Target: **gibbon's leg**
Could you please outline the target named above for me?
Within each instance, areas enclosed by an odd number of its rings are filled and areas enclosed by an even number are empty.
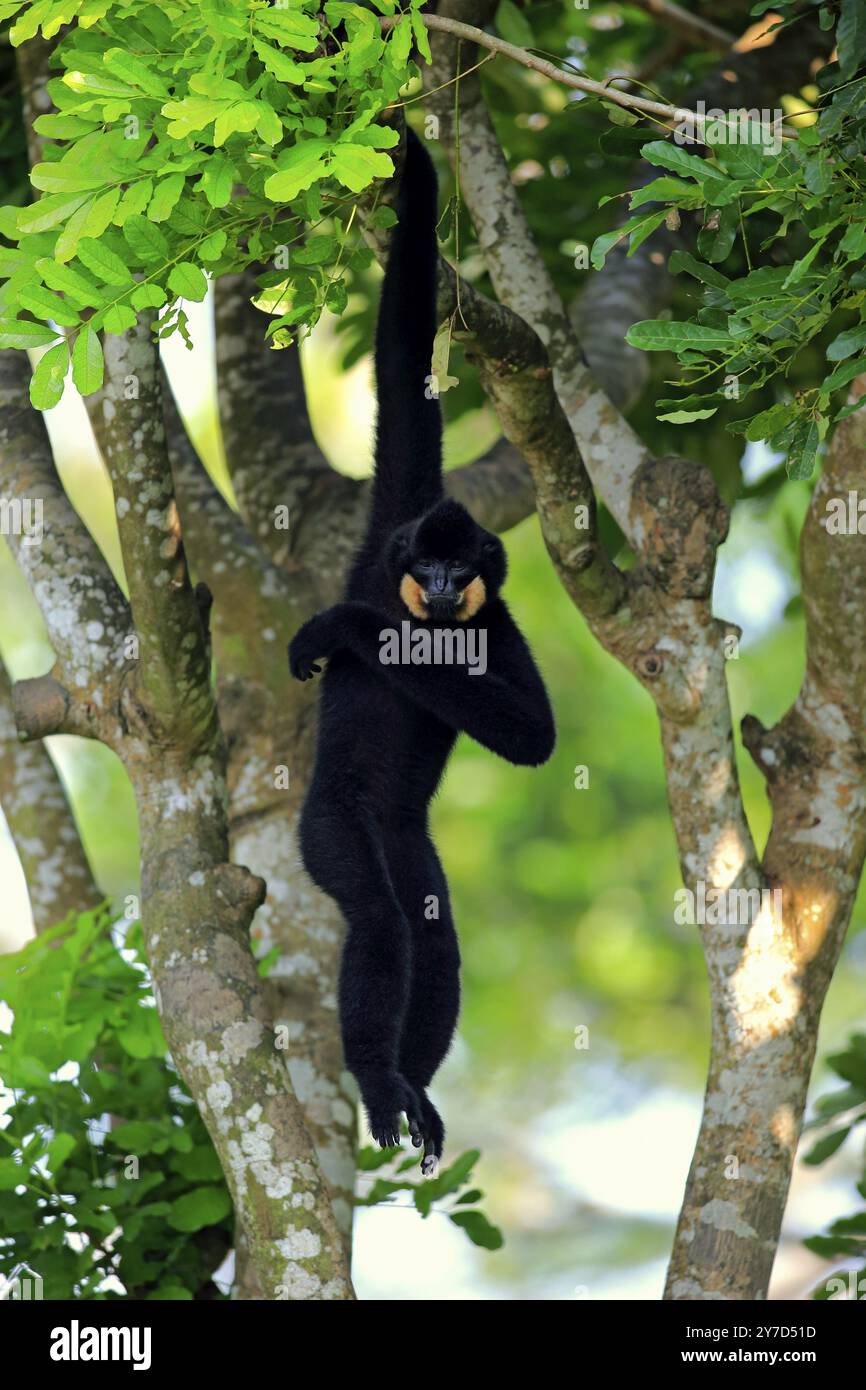
[[[414,1144],[424,1146],[422,1170],[431,1174],[444,1148],[444,1124],[425,1091],[451,1046],[459,1012],[460,996],[459,971],[459,947],[451,911],[448,887],[436,850],[424,828],[390,834],[386,840],[386,852],[397,894],[411,930],[411,978],[408,1006],[404,1017],[399,1052],[399,1070],[419,1096],[423,1122],[416,1133],[410,1125]]]
[[[330,804],[317,797],[315,810],[305,811],[300,831],[304,864],[317,884],[337,902],[347,925],[340,971],[339,990],[340,1018],[345,1064],[358,1083],[373,1138],[383,1147],[400,1144],[400,1112],[405,1112],[410,1123],[417,1126],[422,1119],[418,1099],[398,1070],[399,1037],[408,998],[410,959],[409,928],[392,884],[382,848],[381,831],[372,819],[359,816],[356,808],[334,802]]]

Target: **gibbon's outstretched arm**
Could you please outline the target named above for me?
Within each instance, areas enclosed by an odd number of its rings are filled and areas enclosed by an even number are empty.
[[[430,391],[431,358],[436,329],[436,288],[439,253],[436,236],[437,210],[437,179],[429,154],[413,131],[407,128],[405,157],[398,200],[399,224],[394,228],[380,302],[375,351],[378,410],[375,463],[369,534],[381,537],[424,512],[442,496],[442,428],[440,406]]]
[[[487,638],[487,671],[473,675],[465,665],[438,665],[384,664],[380,658],[383,629],[393,629],[393,621],[368,603],[342,602],[309,620],[299,631],[289,648],[290,669],[295,677],[304,680],[320,669],[315,662],[346,648],[402,694],[458,732],[464,732],[491,751],[517,765],[541,765],[551,756],[555,741],[555,727],[547,693],[526,642],[501,600],[495,600],[484,609]]]

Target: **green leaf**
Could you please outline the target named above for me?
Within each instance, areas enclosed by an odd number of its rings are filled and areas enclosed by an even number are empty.
[[[256,128],[260,116],[258,104],[253,101],[236,102],[222,109],[214,124],[214,144],[219,147],[234,133],[248,133]]]
[[[866,1035],[860,1034],[854,1034],[851,1040],[851,1045],[845,1051],[829,1055],[827,1061],[832,1070],[844,1080],[852,1084],[862,1087],[866,1086]]]
[[[218,1158],[212,1145],[202,1145],[187,1153],[174,1154],[169,1161],[171,1169],[180,1174],[189,1181],[197,1184],[222,1180],[222,1169]]]
[[[866,324],[861,324],[851,329],[845,330],[832,340],[827,349],[826,356],[829,361],[841,361],[866,347]]]
[[[97,333],[89,326],[84,326],[77,335],[72,352],[73,382],[82,396],[90,395],[101,387],[104,374],[104,361],[102,347]]]
[[[69,344],[64,340],[45,352],[39,361],[31,377],[29,392],[31,402],[35,409],[45,411],[52,409],[62,397],[69,364]]]
[[[148,308],[159,308],[166,303],[167,296],[162,287],[153,283],[143,283],[136,286],[130,294],[130,304],[136,311]]]
[[[290,203],[297,195],[327,173],[325,154],[329,147],[328,141],[324,139],[313,139],[299,142],[280,155],[278,161],[278,171],[267,178],[264,185],[264,194],[273,202]]]
[[[493,1251],[500,1248],[504,1245],[504,1238],[500,1229],[490,1223],[487,1217],[481,1211],[460,1211],[450,1213],[450,1220],[456,1225],[464,1230],[474,1245]]]
[[[191,1301],[194,1297],[193,1291],[175,1282],[168,1280],[147,1295],[147,1301]]]
[[[197,1188],[173,1202],[168,1217],[168,1223],[174,1230],[192,1232],[217,1224],[230,1214],[232,1206],[228,1190],[223,1186],[210,1185]]]
[[[162,1057],[167,1049],[157,1010],[138,1006],[132,1013],[128,1023],[117,1031],[117,1039],[126,1053],[135,1058],[141,1060],[152,1057]]]
[[[699,261],[689,253],[681,250],[676,250],[671,253],[668,263],[669,273],[676,274],[683,272],[689,274],[700,281],[716,288],[727,289],[729,284],[728,279],[720,272],[713,267]]]
[[[168,88],[163,79],[141,59],[126,49],[118,48],[110,48],[103,55],[103,63],[111,73],[133,86],[139,88],[148,96],[162,100],[168,96]]]
[[[39,285],[29,285],[20,289],[17,296],[19,306],[27,310],[39,319],[48,320],[67,327],[77,326],[80,320],[79,314],[61,298]]]
[[[804,1157],[802,1161],[811,1166],[816,1166],[821,1164],[841,1147],[850,1132],[850,1126],[830,1133],[816,1143]]]
[[[339,181],[353,192],[358,192],[367,187],[376,178],[390,178],[394,171],[393,162],[387,154],[356,143],[339,143],[333,148],[331,170]]]
[[[258,118],[255,125],[255,129],[260,138],[268,145],[276,145],[282,140],[284,133],[283,124],[278,114],[265,101],[259,101],[255,103],[258,114]]]
[[[123,235],[135,255],[145,262],[166,260],[169,255],[169,244],[161,230],[148,218],[141,215],[133,214],[126,219],[123,225]]]
[[[850,1085],[839,1091],[833,1092],[819,1098],[815,1105],[819,1116],[810,1122],[809,1127],[823,1126],[830,1117],[858,1107],[866,1106],[866,1091],[859,1087]]]
[[[126,332],[136,324],[136,313],[130,306],[123,304],[115,304],[110,306],[99,316],[100,326],[107,332],[114,335],[120,335]]]
[[[786,466],[790,479],[803,480],[810,478],[814,469],[817,452],[822,436],[822,418],[810,419],[804,422],[791,445]]]
[[[866,221],[861,220],[853,222],[849,225],[840,243],[840,250],[851,259],[861,259],[866,253]]]
[[[168,287],[177,295],[189,300],[200,302],[207,296],[207,280],[201,269],[194,262],[185,261],[179,263],[172,268],[168,278]]]
[[[41,191],[54,194],[92,191],[103,187],[106,181],[104,171],[89,170],[76,163],[68,164],[64,161],[53,161],[46,163],[38,163],[31,169],[30,180],[34,187]]]
[[[219,259],[223,252],[227,242],[227,233],[223,230],[216,230],[198,245],[198,254],[201,260],[212,261]]]
[[[611,249],[626,237],[630,239],[629,255],[661,224],[665,217],[665,210],[661,209],[630,218],[617,228],[597,238],[593,245],[591,253],[591,263],[594,269],[601,269]]]
[[[729,205],[714,215],[709,224],[704,225],[698,235],[698,248],[702,256],[714,263],[723,261],[730,252],[736,235],[738,220],[737,208]]]
[[[203,130],[219,116],[223,109],[224,103],[207,97],[195,96],[187,96],[181,101],[167,102],[162,108],[162,113],[169,121],[166,133],[173,139],[183,140],[190,135]]]
[[[208,202],[213,207],[218,208],[226,206],[230,201],[233,185],[237,177],[237,173],[233,164],[224,154],[216,154],[209,159],[197,187],[203,191]]]
[[[257,55],[261,60],[267,70],[279,80],[294,85],[303,85],[307,74],[303,65],[296,62],[277,48],[263,40],[254,40],[253,46]]]
[[[84,237],[78,242],[77,257],[93,274],[106,283],[116,286],[128,285],[133,278],[131,273],[122,260],[103,243],[93,238]]]
[[[57,337],[56,331],[44,324],[13,318],[0,318],[0,349],[7,348],[28,349],[55,342]],[[7,1084],[13,1085],[7,1078]]]
[[[847,384],[852,380],[866,371],[866,356],[862,356],[846,362],[844,366],[838,368],[828,377],[823,382],[821,388],[821,395],[825,397],[835,390]]]
[[[421,16],[416,10],[412,10],[410,17],[413,32],[418,50],[424,60],[428,64],[432,63],[432,54],[428,32]],[[532,32],[527,23],[531,43],[532,37]],[[509,3],[509,0],[502,0],[502,3]]]
[[[26,1181],[28,1174],[24,1166],[19,1162],[11,1158],[0,1157],[0,1192],[9,1192]]]
[[[752,418],[745,432],[746,439],[753,442],[769,439],[797,419],[800,412],[796,402],[783,402],[776,404]]]
[[[21,233],[30,234],[46,231],[69,219],[76,210],[81,208],[82,204],[91,202],[87,193],[71,195],[57,193],[45,196],[29,206],[18,209],[17,223]]]
[[[669,413],[656,415],[658,420],[676,424],[689,424],[698,420],[710,418],[717,413],[718,406],[706,409],[690,410],[677,410]]]
[[[726,330],[689,322],[669,320],[652,320],[635,323],[625,336],[628,343],[645,351],[667,351],[680,352],[686,348],[703,352],[723,351],[730,348],[731,340]]]
[[[843,0],[836,31],[839,59],[840,76],[846,81],[853,77],[866,60],[866,11],[861,0]]]
[[[822,248],[826,237],[815,243],[793,266],[784,281],[782,288],[787,289],[801,280],[805,275]]]
[[[681,146],[667,140],[657,140],[642,145],[641,156],[652,165],[668,169],[687,178],[692,178],[700,182],[709,177],[718,177],[719,169],[704,158],[690,153]]]
[[[94,200],[88,208],[81,227],[81,235],[98,239],[112,222],[120,197],[120,188],[114,188]]]
[[[296,248],[293,254],[294,263],[302,265],[325,265],[334,260],[338,253],[339,245],[336,236],[317,236],[311,238],[303,245]]]
[[[148,209],[148,217],[155,222],[162,222],[167,220],[178,201],[183,191],[185,182],[185,175],[176,173],[163,178],[155,187]]]
[[[47,1151],[47,1162],[49,1171],[54,1175],[59,1171],[76,1148],[76,1140],[73,1135],[65,1132],[56,1132],[49,1144]]]
[[[633,209],[649,202],[672,202],[676,203],[695,198],[699,192],[693,185],[671,176],[661,176],[633,191],[630,198],[630,207]]]
[[[314,52],[318,45],[319,27],[316,20],[298,10],[272,7],[255,13],[253,21],[257,30],[276,40],[281,46],[296,49],[303,52]]]

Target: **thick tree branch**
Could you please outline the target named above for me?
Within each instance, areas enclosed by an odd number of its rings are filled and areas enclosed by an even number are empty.
[[[249,946],[250,921],[265,895],[264,881],[228,860],[226,750],[211,688],[208,611],[189,580],[164,432],[157,350],[146,324],[106,343],[107,382],[91,409],[113,484],[120,536],[140,651],[140,676],[128,684],[122,708],[127,731],[119,749],[135,790],[141,834],[143,927],[157,1000],[172,1055],[196,1099],[217,1150],[245,1232],[256,1277],[264,1298],[331,1299],[351,1296],[342,1237],[274,1035],[266,993]]]
[[[62,781],[44,743],[23,743],[18,734],[12,704],[12,688],[4,665],[0,660],[0,804],[14,842],[28,888],[34,926],[37,934],[67,917],[96,907],[104,897],[94,880]]]
[[[314,439],[307,412],[298,344],[282,350],[273,350],[266,339],[267,317],[250,303],[257,291],[254,266],[239,275],[220,277],[215,291],[219,412],[229,469],[242,516],[254,537],[278,565],[290,565],[294,544],[294,528],[301,523],[307,499],[329,469]],[[289,525],[280,525],[288,508]]]
[[[130,629],[130,614],[103,556],[70,504],[57,475],[43,418],[28,402],[30,370],[25,353],[8,351],[0,353],[0,493],[15,510],[9,543],[43,613],[49,637],[57,659],[55,674],[67,693],[65,704],[52,707],[61,722],[48,727],[43,721],[49,707],[42,705],[42,723],[34,736],[63,731],[112,740],[117,728],[111,714],[125,670],[124,639]]]
[[[264,983],[271,1020],[281,1040],[294,1091],[303,1111],[306,1133],[295,1130],[290,1156],[303,1163],[312,1136],[348,1257],[351,1246],[356,1140],[355,1096],[343,1063],[333,1001],[343,927],[338,912],[303,873],[295,846],[296,824],[313,757],[313,690],[287,680],[285,647],[295,628],[321,604],[322,578],[303,560],[288,571],[276,566],[221,496],[201,464],[169,392],[164,395],[168,442],[187,548],[194,574],[205,579],[215,595],[211,624],[221,722],[228,748],[228,814],[231,858],[267,880],[267,895],[251,928],[258,955],[277,948],[280,958]],[[301,538],[319,537],[324,551],[337,546],[342,518],[326,508],[319,515],[309,504],[303,513]],[[250,1244],[239,1223],[236,1247],[236,1297],[259,1300],[264,1296],[249,1257]],[[363,486],[344,478],[358,512]]]
[[[129,335],[106,337],[106,380],[101,392],[87,400],[96,436],[111,479],[131,607],[139,645],[137,672],[138,691],[144,710],[172,721],[162,732],[194,747],[213,743],[217,717],[209,686],[210,657],[187,567],[166,444],[163,417],[161,375],[148,315]]]
[[[807,656],[802,687],[795,703],[775,728],[767,731],[751,716],[743,723],[743,739],[766,778],[773,809],[772,828],[763,859],[763,883],[776,893],[748,923],[708,928],[704,933],[713,1009],[712,1055],[702,1122],[677,1233],[665,1296],[675,1298],[764,1298],[782,1220],[805,1105],[823,1001],[837,963],[866,856],[866,734],[862,698],[866,636],[862,599],[866,573],[866,535],[828,530],[827,502],[834,498],[847,508],[849,491],[861,485],[866,423],[861,412],[839,424],[813,497],[801,540],[801,565],[807,628]]]

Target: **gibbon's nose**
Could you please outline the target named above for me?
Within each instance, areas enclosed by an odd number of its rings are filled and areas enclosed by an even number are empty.
[[[425,588],[425,600],[429,606],[441,609],[453,607],[458,599],[458,594],[446,565],[437,565],[428,578]]]

